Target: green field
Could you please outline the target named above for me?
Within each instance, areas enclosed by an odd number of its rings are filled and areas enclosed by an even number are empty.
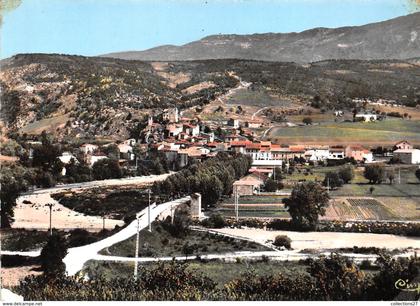
[[[404,139],[412,142],[416,144],[420,144],[420,121],[396,119],[386,119],[388,120],[373,122],[352,122],[332,123],[308,126],[286,127],[274,127],[269,133],[266,138],[275,139],[281,142],[289,141],[295,143],[301,142],[312,143],[316,142],[325,143],[354,143],[379,144],[393,144]]]

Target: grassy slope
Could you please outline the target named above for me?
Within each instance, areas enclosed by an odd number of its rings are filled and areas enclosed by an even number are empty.
[[[197,250],[193,255],[198,255],[220,253],[226,253],[236,251],[260,251],[269,249],[256,243],[239,240],[212,234],[208,234],[203,232],[192,231],[183,238],[174,237],[159,225],[154,224],[153,229],[151,233],[146,229],[140,232],[140,248],[139,252],[141,257],[180,256],[184,255],[182,251],[183,245],[187,242],[191,245],[197,245]],[[101,254],[109,255],[133,257],[135,248],[136,237],[134,236],[129,239],[101,251]]]
[[[269,137],[277,140],[281,142],[317,142],[340,143],[353,142],[371,144],[375,144],[394,143],[403,139],[408,140],[416,144],[420,144],[420,121],[396,119],[389,119],[384,121],[372,122],[361,122],[355,123],[351,122],[335,123],[312,126],[307,126],[274,128],[269,132]]]

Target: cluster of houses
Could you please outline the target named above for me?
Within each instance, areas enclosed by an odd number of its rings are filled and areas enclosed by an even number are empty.
[[[310,162],[317,163],[332,160],[338,160],[349,158],[361,163],[374,163],[374,155],[370,150],[359,145],[338,146],[306,145],[281,145],[272,143],[268,141],[253,141],[254,137],[251,129],[262,127],[264,122],[255,120],[241,122],[237,119],[230,119],[221,126],[217,125],[213,126],[208,122],[204,124],[188,118],[184,118],[177,108],[164,110],[161,123],[155,122],[151,116],[144,131],[145,137],[143,142],[139,143],[134,139],[128,139],[122,142],[108,144],[100,146],[88,143],[84,144],[79,148],[77,156],[70,152],[63,152],[59,159],[66,165],[73,159],[77,162],[82,158],[90,167],[99,160],[108,158],[106,147],[114,145],[113,151],[118,151],[113,158],[118,158],[122,166],[132,164],[138,159],[136,152],[147,152],[152,149],[164,154],[169,165],[175,168],[185,167],[193,159],[200,161],[214,156],[219,152],[235,152],[247,155],[252,158],[252,169],[271,172],[274,168],[288,165],[290,160],[299,160],[299,162]],[[412,145],[406,141],[401,141],[395,145],[392,155],[402,163],[409,164],[420,164],[420,150],[414,149]],[[217,129],[222,130],[223,134],[217,133],[217,138],[214,133]]]

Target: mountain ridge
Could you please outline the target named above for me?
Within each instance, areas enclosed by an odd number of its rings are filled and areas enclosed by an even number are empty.
[[[219,59],[237,59],[271,61],[306,63],[332,59],[359,59],[364,60],[387,59],[404,59],[416,57],[420,57],[420,12],[388,20],[360,26],[347,26],[336,28],[319,27],[298,32],[282,33],[257,33],[244,35],[233,34],[210,35],[180,46],[172,45],[164,45],[141,51],[130,51],[109,53],[100,56],[130,60],[157,61],[173,61]]]

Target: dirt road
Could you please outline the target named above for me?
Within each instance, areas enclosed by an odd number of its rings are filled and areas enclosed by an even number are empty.
[[[374,247],[391,249],[400,248],[412,248],[420,252],[420,238],[416,237],[410,237],[382,234],[358,233],[324,232],[305,232],[283,231],[266,231],[262,229],[246,228],[242,229],[230,228],[224,228],[222,229],[216,229],[215,231],[239,237],[250,239],[256,242],[265,244],[269,240],[273,240],[278,235],[286,235],[292,239],[292,248],[295,250],[314,249],[319,250],[326,250],[340,248],[350,248],[354,246],[363,247]]]

